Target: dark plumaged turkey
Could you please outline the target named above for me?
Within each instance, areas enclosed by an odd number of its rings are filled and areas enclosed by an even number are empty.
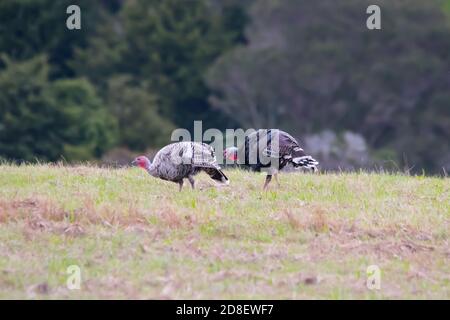
[[[193,189],[195,188],[194,176],[202,171],[208,174],[215,181],[225,184],[229,184],[229,180],[221,170],[217,162],[213,148],[206,144],[194,142],[178,142],[163,147],[155,156],[152,163],[146,156],[140,156],[135,159],[133,163],[144,169],[152,176],[165,180],[174,182],[179,184],[179,191],[183,188],[184,179],[188,179]]]
[[[266,189],[271,180],[274,174],[278,183],[277,173],[287,165],[291,164],[296,168],[304,168],[316,171],[318,162],[309,155],[306,154],[299,144],[297,140],[287,133],[277,129],[261,129],[246,136],[244,144],[238,147],[227,148],[224,153],[225,157],[232,160],[237,161],[237,163],[248,167],[254,171],[261,171],[265,170],[267,173],[264,189]]]

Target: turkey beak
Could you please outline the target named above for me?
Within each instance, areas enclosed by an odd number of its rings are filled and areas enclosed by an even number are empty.
[[[136,160],[133,160],[131,163],[132,166],[136,166],[137,163]]]

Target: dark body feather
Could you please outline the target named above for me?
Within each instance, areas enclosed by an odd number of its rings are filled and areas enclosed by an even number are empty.
[[[290,163],[295,167],[302,167],[316,171],[318,162],[310,156],[306,154],[299,144],[297,140],[287,133],[277,129],[261,129],[245,137],[244,143],[237,151],[238,163],[249,168],[254,171],[267,171],[268,174],[265,186],[270,182],[272,175],[277,173]]]
[[[283,169],[288,163],[292,163],[296,167],[304,167],[314,169],[318,162],[306,154],[299,144],[297,140],[287,133],[277,129],[261,129],[245,137],[245,142],[238,150],[238,163],[247,166],[255,171],[261,171],[262,169],[274,167],[278,170]]]

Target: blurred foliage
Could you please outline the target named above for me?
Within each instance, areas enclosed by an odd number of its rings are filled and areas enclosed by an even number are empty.
[[[116,76],[109,79],[108,83],[107,98],[106,102],[113,115],[118,119],[119,129],[120,145],[125,146],[133,150],[140,151],[144,150],[149,146],[159,146],[170,142],[171,133],[175,127],[167,120],[158,114],[158,103],[157,98],[149,93],[145,89],[135,86],[129,85],[130,78],[126,76]]]
[[[201,119],[211,126],[223,126],[223,116],[216,112],[211,112],[207,99],[210,92],[204,84],[203,75],[209,65],[222,53],[242,38],[243,24],[246,18],[237,7],[227,7],[222,11],[215,10],[207,0],[186,1],[172,0],[161,1],[157,0],[137,0],[126,2],[118,17],[114,17],[109,23],[99,28],[97,36],[91,40],[91,45],[85,50],[79,50],[73,64],[79,74],[85,75],[100,85],[113,75],[119,73],[125,73],[132,76],[133,80],[141,87],[158,96],[160,113],[178,126],[190,128],[196,119]]]
[[[37,159],[54,161],[63,158],[73,160],[85,160],[100,156],[105,151],[112,146],[114,141],[115,125],[114,119],[107,114],[92,85],[84,79],[65,79],[53,81],[49,81],[48,74],[50,68],[44,56],[37,56],[31,59],[20,62],[15,62],[3,56],[5,68],[0,74],[0,155],[11,159],[32,161]]]
[[[443,0],[443,4],[444,12],[445,12],[450,15],[450,0]]]
[[[0,52],[7,55],[16,60],[29,59],[38,54],[46,53],[50,64],[50,77],[74,76],[67,64],[73,53],[74,48],[85,46],[88,38],[103,21],[99,18],[103,15],[104,8],[100,1],[82,0],[7,0],[1,0],[0,5]],[[67,17],[66,10],[70,4],[76,4],[83,8],[82,13],[83,28],[74,32],[69,32],[65,26]]]

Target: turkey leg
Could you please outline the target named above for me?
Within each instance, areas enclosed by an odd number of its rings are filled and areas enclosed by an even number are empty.
[[[179,188],[179,192],[183,191],[182,190],[183,184],[184,183],[183,179],[179,181],[178,180]]]
[[[192,189],[195,189],[195,181],[192,176],[188,176],[188,179],[191,185]]]
[[[266,177],[266,179],[264,185],[263,190],[266,190],[268,185],[270,182],[272,178],[272,177],[273,176],[268,174]]]

